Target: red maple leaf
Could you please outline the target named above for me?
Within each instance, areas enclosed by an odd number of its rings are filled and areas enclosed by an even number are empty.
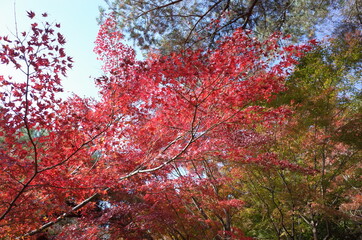
[[[35,17],[35,13],[32,11],[27,11],[28,16],[31,20],[32,19]]]

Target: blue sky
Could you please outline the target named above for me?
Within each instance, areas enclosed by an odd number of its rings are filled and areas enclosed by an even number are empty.
[[[93,78],[102,75],[101,62],[96,60],[96,55],[93,53],[94,43],[98,30],[98,26],[96,20],[98,16],[98,7],[105,4],[103,0],[0,0],[0,7],[1,11],[0,18],[0,36],[11,35],[11,31],[15,33],[14,14],[14,3],[15,1],[16,14],[19,31],[27,30],[30,22],[26,16],[26,11],[30,10],[39,15],[44,12],[48,13],[48,21],[53,22],[61,23],[61,30],[67,41],[65,48],[68,55],[73,57],[74,61],[74,68],[68,72],[68,78],[63,80],[63,85],[67,93],[73,92],[81,96],[96,96],[97,92],[93,82]],[[13,75],[12,70],[6,69],[0,65],[0,75]]]

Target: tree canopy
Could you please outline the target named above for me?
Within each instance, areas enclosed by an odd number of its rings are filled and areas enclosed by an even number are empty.
[[[336,31],[343,31],[343,29],[361,27],[361,12],[362,6],[360,0],[339,1],[321,0],[300,0],[296,1],[284,0],[270,0],[266,1],[254,0],[167,0],[154,0],[150,1],[140,0],[135,1],[105,0],[109,9],[101,9],[100,23],[104,12],[111,11],[117,19],[118,25],[127,36],[143,49],[153,48],[167,52],[186,48],[215,47],[215,42],[225,36],[232,34],[236,29],[241,28],[251,30],[260,38],[266,38],[271,34],[278,31],[288,34],[292,34],[295,40],[315,38],[315,32],[320,28],[336,29]],[[333,18],[335,22],[327,22]]]

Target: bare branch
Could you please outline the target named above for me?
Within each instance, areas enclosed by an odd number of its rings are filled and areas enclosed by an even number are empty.
[[[156,7],[151,9],[144,12],[135,18],[138,18],[147,14],[150,12],[164,8],[165,8],[172,5],[183,1],[184,0],[177,0],[172,2],[159,6]]]

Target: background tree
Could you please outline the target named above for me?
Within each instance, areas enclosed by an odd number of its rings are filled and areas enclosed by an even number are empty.
[[[361,234],[359,227],[362,220],[360,196],[361,192],[360,178],[361,170],[361,131],[360,127],[361,115],[361,36],[359,31],[345,35],[343,40],[339,39],[332,40],[325,46],[318,47],[303,58],[293,74],[287,81],[288,90],[277,97],[273,104],[290,104],[294,110],[293,116],[283,125],[267,129],[275,140],[275,144],[271,144],[268,151],[276,152],[281,159],[287,159],[291,162],[312,171],[291,171],[287,169],[267,169],[258,167],[245,169],[245,178],[240,179],[240,188],[248,192],[244,198],[247,208],[239,213],[248,220],[245,228],[247,233],[257,237],[273,236],[279,239],[357,239]]]
[[[338,1],[320,0],[316,1],[306,0],[291,1],[287,0],[272,0],[268,1],[252,0],[179,0],[173,1],[155,0],[149,1],[139,0],[135,1],[123,0],[106,0],[108,9],[101,9],[100,23],[102,21],[104,12],[111,11],[117,19],[119,27],[126,35],[130,39],[134,40],[138,46],[144,49],[153,48],[167,52],[186,48],[215,47],[216,41],[230,34],[238,28],[253,30],[256,35],[262,39],[277,31],[293,35],[294,40],[299,40],[305,38],[314,38],[316,30],[327,26],[331,33],[336,26],[339,32],[347,28],[361,28],[361,0]],[[331,19],[335,22],[327,21]]]

